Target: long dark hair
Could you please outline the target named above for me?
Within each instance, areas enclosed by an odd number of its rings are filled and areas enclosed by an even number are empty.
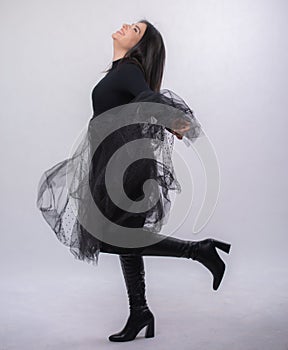
[[[133,60],[142,70],[144,74],[145,79],[149,86],[153,91],[159,92],[161,87],[163,75],[166,56],[165,46],[162,37],[160,33],[150,22],[145,19],[143,19],[137,22],[145,23],[147,27],[142,38],[136,45],[126,52],[124,56],[117,65],[119,65],[127,60]],[[109,69],[103,72],[108,72],[112,69],[112,64]]]

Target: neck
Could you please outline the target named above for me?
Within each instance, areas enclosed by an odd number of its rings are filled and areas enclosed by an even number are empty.
[[[114,47],[113,57],[112,61],[114,61],[124,57],[124,56],[127,51],[128,50],[125,50],[121,48]]]

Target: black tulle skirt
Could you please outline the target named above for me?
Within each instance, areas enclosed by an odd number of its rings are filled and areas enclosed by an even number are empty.
[[[175,137],[170,131],[188,122],[190,129],[184,133],[183,140],[187,146],[203,133],[201,126],[184,100],[168,89],[164,89],[159,92],[143,92],[127,104],[116,107],[92,117],[69,157],[44,172],[39,182],[37,193],[37,206],[59,240],[68,247],[75,258],[97,264],[102,242],[124,247],[133,248],[157,242],[157,234],[168,220],[171,202],[168,191],[181,192],[181,187],[176,177],[172,161],[172,154]]]

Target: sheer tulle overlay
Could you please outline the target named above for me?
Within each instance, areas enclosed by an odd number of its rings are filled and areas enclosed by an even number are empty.
[[[158,92],[144,91],[127,104],[109,110],[90,119],[87,128],[70,156],[66,159],[44,172],[39,182],[37,193],[37,206],[59,240],[69,248],[74,257],[97,265],[102,242],[133,249],[139,246],[148,245],[157,242],[157,235],[169,217],[170,204],[169,191],[181,192],[181,187],[176,177],[172,162],[172,154],[175,136],[170,131],[180,128],[183,123],[189,124],[189,129],[183,133],[183,141],[188,146],[203,134],[201,126],[184,100],[170,90],[163,89]]]

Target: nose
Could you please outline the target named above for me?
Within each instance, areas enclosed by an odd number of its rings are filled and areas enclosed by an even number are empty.
[[[122,25],[123,29],[127,29],[129,26],[129,25],[125,23]]]

